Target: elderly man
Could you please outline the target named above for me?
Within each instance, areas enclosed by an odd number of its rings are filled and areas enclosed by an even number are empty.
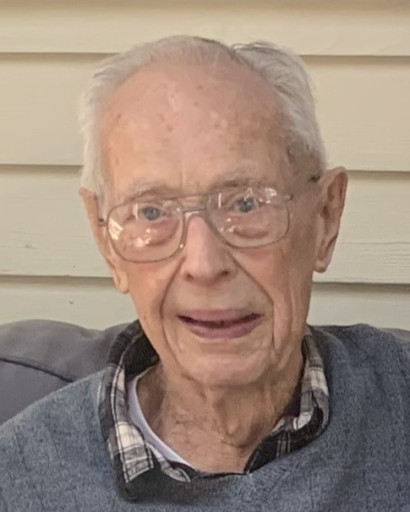
[[[330,262],[342,214],[347,178],[342,168],[325,172],[325,159],[308,82],[299,58],[268,43],[229,47],[214,41],[188,37],[167,39],[132,49],[103,63],[85,97],[83,123],[85,147],[82,193],[96,241],[121,292],[130,294],[140,318],[114,340],[107,369],[55,393],[9,422],[0,433],[0,509],[18,511],[165,511],[190,510],[283,511],[410,511],[409,355],[396,339],[369,327],[315,329],[306,325],[313,271],[324,272]]]

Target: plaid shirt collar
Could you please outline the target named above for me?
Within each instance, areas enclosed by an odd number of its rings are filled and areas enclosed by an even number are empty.
[[[112,460],[117,481],[121,492],[131,499],[137,478],[153,470],[160,471],[173,479],[186,482],[201,476],[199,472],[182,464],[169,461],[153,446],[146,441],[138,428],[131,421],[128,414],[127,393],[127,382],[159,361],[158,356],[143,331],[137,320],[119,334],[111,349],[108,365],[104,373],[99,392],[99,411],[102,433]],[[259,445],[249,459],[244,471],[251,472],[279,457],[290,453],[301,448],[317,437],[326,428],[329,417],[329,397],[322,359],[308,327],[302,345],[305,362],[302,377],[290,408],[275,426],[271,433]]]

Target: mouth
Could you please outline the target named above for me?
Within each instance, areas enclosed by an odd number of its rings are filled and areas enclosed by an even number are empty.
[[[186,314],[178,315],[179,320],[192,332],[198,336],[208,339],[229,338],[238,338],[248,334],[261,322],[262,314],[245,312],[238,310],[228,310],[206,311],[192,311]]]

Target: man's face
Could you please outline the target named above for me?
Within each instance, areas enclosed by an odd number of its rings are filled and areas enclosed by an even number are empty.
[[[249,180],[270,184],[283,194],[294,193],[295,197],[289,202],[290,226],[287,234],[278,242],[261,248],[237,249],[230,247],[213,231],[201,215],[188,215],[185,247],[170,259],[152,263],[125,262],[108,247],[105,255],[110,262],[118,289],[130,292],[143,328],[157,352],[169,377],[182,376],[209,386],[247,386],[255,384],[269,374],[281,379],[294,360],[300,358],[300,345],[309,303],[312,275],[317,260],[319,221],[317,184],[308,183],[308,176],[294,173],[288,168],[280,133],[280,119],[273,92],[261,78],[244,68],[225,61],[213,67],[171,64],[145,69],[127,80],[109,99],[101,117],[101,134],[104,150],[103,158],[108,174],[106,205],[108,209],[132,197],[142,186],[159,195],[181,196],[206,193],[217,187]]]

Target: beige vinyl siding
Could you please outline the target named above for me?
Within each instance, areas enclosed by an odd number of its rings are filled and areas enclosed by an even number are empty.
[[[410,49],[410,36],[408,28],[408,0],[192,0],[137,0],[105,1],[93,0],[76,5],[66,0],[56,0],[29,2],[21,3],[15,0],[3,1],[1,2],[3,26],[1,41],[3,52],[16,53],[59,53],[97,54],[118,52],[136,43],[179,33],[198,35],[217,38],[231,43],[258,40],[274,40],[283,45],[291,47],[301,55],[360,56],[408,56]]]
[[[8,322],[25,318],[48,318],[67,321],[90,327],[102,327],[129,321],[135,317],[133,307],[128,297],[120,294],[114,290],[109,279],[105,278],[98,279],[62,277],[57,279],[52,277],[13,277],[9,278],[4,276],[0,280],[0,300],[3,318]],[[339,324],[368,323],[381,326],[409,329],[408,314],[410,306],[409,286],[336,284],[314,284],[310,321],[316,324]]]
[[[266,39],[291,47],[303,57],[314,82],[320,122],[330,165],[344,165],[348,168],[350,181],[345,215],[333,263],[327,273],[315,277],[310,320],[315,323],[353,323],[361,321],[381,326],[410,327],[410,2],[382,0],[262,1],[243,0],[151,1],[149,7],[142,1],[92,1],[78,4],[67,1],[8,2],[0,1],[0,322],[37,317],[58,319],[90,326],[104,326],[132,319],[134,314],[130,299],[119,294],[113,289],[105,267],[93,244],[77,192],[81,147],[76,125],[78,95],[95,64],[104,56],[127,48],[137,42],[178,33],[191,33],[232,42]]]
[[[342,164],[352,170],[366,170],[373,171],[386,170],[407,172],[409,168],[409,133],[408,114],[410,110],[410,66],[406,58],[336,57],[304,57],[315,86],[315,94],[318,105],[318,113],[330,165]],[[2,163],[33,165],[79,165],[81,158],[81,145],[77,131],[76,116],[79,95],[89,75],[101,58],[101,55],[30,55],[0,54],[0,74],[1,94],[0,155]]]
[[[0,217],[5,219],[0,225],[0,275],[39,276],[108,277],[108,271],[92,240],[78,193],[78,175],[76,167],[50,167],[31,168],[14,166],[0,172]],[[349,173],[349,198],[334,259],[328,272],[316,276],[317,281],[331,283],[410,284],[410,230],[403,218],[410,218],[410,174],[381,172],[375,174],[355,171]]]

